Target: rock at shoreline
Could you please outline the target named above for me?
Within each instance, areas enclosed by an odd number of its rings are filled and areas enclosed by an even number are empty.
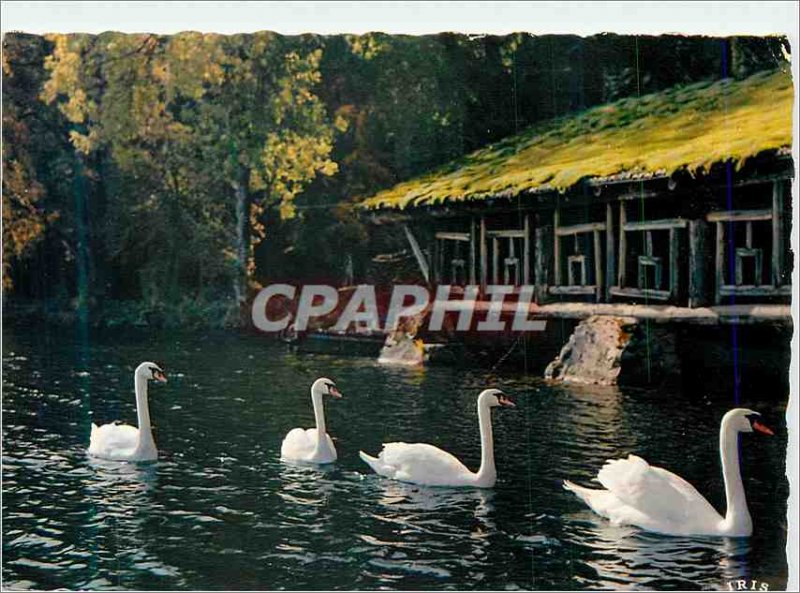
[[[651,384],[679,371],[680,365],[675,348],[675,337],[669,329],[652,327],[631,317],[593,316],[581,321],[559,354],[547,367],[544,375],[546,379],[580,384],[615,385],[620,383],[644,385]]]

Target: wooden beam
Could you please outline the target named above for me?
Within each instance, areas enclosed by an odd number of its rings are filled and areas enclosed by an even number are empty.
[[[755,209],[753,210],[737,210],[712,212],[707,214],[706,218],[709,222],[730,221],[746,221],[771,220],[773,215],[773,209]]]
[[[605,231],[606,226],[604,222],[591,223],[581,224],[558,228],[557,233],[558,236],[566,236],[586,233],[598,231]]]
[[[775,286],[779,286],[782,281],[784,252],[783,229],[784,222],[783,209],[783,181],[775,181],[773,184],[772,209],[772,283]]]
[[[716,221],[715,253],[715,304],[720,305],[722,298],[722,294],[721,290],[724,283],[724,242],[725,238],[724,225],[723,221]]]
[[[731,295],[744,296],[791,296],[791,286],[781,286],[777,287],[771,286],[751,286],[753,285],[743,286],[725,285],[720,288],[720,294],[727,296]]]
[[[494,238],[504,238],[508,239],[519,238],[524,238],[524,229],[520,230],[514,229],[509,229],[505,230],[493,230],[487,231],[487,236]]]
[[[648,221],[631,222],[627,222],[623,228],[626,231],[642,231],[665,230],[669,230],[675,228],[686,228],[688,221],[685,219],[676,218],[672,219],[664,219]]]
[[[430,282],[430,274],[428,262],[417,241],[413,234],[407,225],[403,224],[403,229],[410,246],[419,266],[421,272],[426,282]]]
[[[626,234],[623,232],[619,232],[619,251],[618,282],[618,286],[624,287],[626,283],[626,265],[627,251]],[[626,222],[626,206],[624,202],[619,202],[619,211],[620,229],[624,229]]]
[[[689,221],[689,276],[688,299],[688,307],[693,308],[703,306],[707,304],[707,297],[705,287],[705,245],[707,230],[707,223],[701,219]]]
[[[653,289],[642,289],[630,287],[612,287],[610,291],[612,295],[630,298],[640,298],[648,300],[655,300],[668,301],[671,297],[670,291]]]
[[[485,217],[480,217],[480,282],[481,292],[484,293],[487,285],[488,271],[488,259],[486,239],[486,230]]]
[[[600,231],[596,230],[593,233],[593,254],[595,273],[595,284],[597,288],[596,299],[599,303],[602,299],[603,295],[603,258],[601,254],[601,248]]]
[[[597,287],[592,285],[580,286],[574,285],[576,286],[553,286],[549,287],[549,292],[552,294],[575,295],[595,295],[596,293]]]
[[[665,192],[661,191],[653,190],[646,190],[636,189],[635,191],[623,193],[617,196],[617,200],[627,201],[638,200],[656,197],[663,197]]]
[[[529,285],[530,283],[530,214],[526,213],[524,217],[524,225],[523,230],[524,230],[523,253],[523,285]]]
[[[559,286],[562,284],[561,279],[561,262],[560,237],[558,233],[560,222],[560,211],[557,206],[553,214],[553,222],[554,220],[553,233],[554,247],[553,252],[554,264],[553,277],[555,286]]]
[[[461,241],[466,242],[470,240],[470,233],[450,232],[435,232],[435,238],[441,240],[448,240]]]

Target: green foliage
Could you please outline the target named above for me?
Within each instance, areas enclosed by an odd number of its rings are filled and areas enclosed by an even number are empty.
[[[363,278],[373,254],[396,250],[391,233],[369,232],[357,215],[358,196],[371,195],[530,128],[565,127],[540,145],[524,134],[530,152],[563,146],[547,183],[564,184],[592,157],[579,139],[588,133],[614,139],[612,126],[619,125],[635,137],[636,123],[650,121],[623,102],[618,113],[586,110],[596,105],[731,74],[738,78],[784,63],[781,38],[593,37],[511,35],[471,37],[452,34],[419,37],[382,35],[284,37],[270,32],[228,36],[187,32],[170,36],[109,33],[98,35],[4,36],[3,155],[4,285],[13,280],[15,296],[37,298],[51,308],[73,310],[77,304],[89,303],[91,321],[126,323],[234,323],[250,289],[275,278],[342,280],[352,260],[356,279]],[[512,171],[485,191],[501,191],[531,180]],[[509,154],[517,149],[517,139],[498,145]],[[465,171],[444,171],[457,180]],[[687,125],[700,134],[701,121]]]
[[[333,175],[337,169],[330,156],[336,126],[328,121],[325,106],[312,91],[320,81],[319,66],[322,50],[316,40],[290,40],[268,33],[230,37],[190,32],[168,37],[106,33],[99,36],[75,35],[52,35],[53,51],[44,64],[51,75],[43,87],[42,100],[56,104],[72,126],[69,135],[75,150],[111,165],[102,171],[110,219],[102,230],[113,265],[139,277],[139,297],[152,302],[174,298],[183,287],[229,282],[241,268],[252,274],[252,262],[236,262],[241,237],[235,233],[234,199],[243,177],[249,181],[244,189],[250,209],[248,232],[263,239],[262,213],[266,204],[278,202],[282,218],[292,218],[294,197],[317,175]]]
[[[3,150],[2,212],[3,228],[3,288],[6,293],[14,288],[14,270],[31,258],[44,239],[47,227],[58,219],[59,207],[56,202],[61,188],[57,178],[61,162],[57,143],[53,137],[53,130],[58,124],[56,114],[36,102],[36,92],[43,78],[42,63],[47,50],[41,38],[21,35],[5,37],[3,41]]]

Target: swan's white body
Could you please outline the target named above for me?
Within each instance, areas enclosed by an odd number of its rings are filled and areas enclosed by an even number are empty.
[[[601,490],[586,488],[565,480],[564,487],[577,495],[595,512],[617,524],[633,525],[649,531],[670,535],[713,535],[737,537],[752,535],[752,522],[747,505],[740,470],[738,446],[738,433],[757,430],[771,434],[761,423],[747,419],[759,414],[747,409],[735,409],[728,412],[722,420],[720,431],[720,451],[727,502],[727,511],[724,517],[689,483],[672,472],[650,465],[639,457],[630,454],[627,459],[608,460],[596,477],[605,489]]]
[[[384,444],[378,457],[373,457],[361,451],[360,456],[375,472],[390,479],[424,485],[436,486],[492,488],[495,484],[497,475],[495,466],[491,417],[491,408],[500,405],[514,405],[497,390],[491,389],[481,393],[477,403],[482,452],[481,463],[478,472],[472,472],[464,464],[451,454],[430,444],[396,442]]]
[[[337,453],[333,441],[327,433],[324,412],[323,395],[327,393],[335,397],[342,397],[329,379],[320,378],[312,385],[311,394],[316,424],[316,428],[309,429],[297,428],[291,430],[283,440],[281,448],[281,460],[288,461],[319,464],[334,463],[337,459]]]
[[[138,428],[123,424],[112,423],[100,426],[92,423],[89,447],[87,453],[93,456],[114,461],[145,461],[157,459],[158,455],[157,449],[153,438],[149,413],[148,396],[148,380],[153,379],[166,382],[163,372],[155,363],[145,362],[138,366],[135,372],[135,389],[137,406]]]

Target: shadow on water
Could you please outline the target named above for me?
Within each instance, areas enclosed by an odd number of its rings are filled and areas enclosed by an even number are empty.
[[[756,532],[751,539],[668,538],[614,525],[592,514],[560,484],[565,477],[588,486],[606,459],[635,453],[688,479],[722,512],[725,508],[717,439],[719,418],[731,405],[726,399],[703,394],[555,386],[521,374],[508,373],[492,381],[513,396],[518,408],[492,412],[499,482],[493,490],[430,488],[389,481],[375,474],[357,457],[359,449],[375,454],[385,441],[428,442],[449,451],[475,471],[481,461],[475,398],[487,381],[484,370],[433,367],[422,370],[381,365],[366,359],[297,354],[250,336],[166,334],[90,335],[80,346],[70,334],[28,332],[4,326],[3,395],[3,583],[6,588],[179,589],[704,589],[725,587],[729,579],[754,578],[768,581],[772,590],[786,586],[786,429],[780,424],[782,404],[750,396],[749,405],[765,412],[778,432],[774,439],[743,438],[743,477]],[[171,381],[149,394],[160,460],[145,465],[95,461],[85,454],[91,422],[136,421],[131,375],[136,364],[145,359],[164,360]],[[280,442],[291,428],[314,426],[309,387],[318,376],[334,378],[345,397],[326,403],[326,418],[340,457],[337,463],[317,468],[280,462]]]

